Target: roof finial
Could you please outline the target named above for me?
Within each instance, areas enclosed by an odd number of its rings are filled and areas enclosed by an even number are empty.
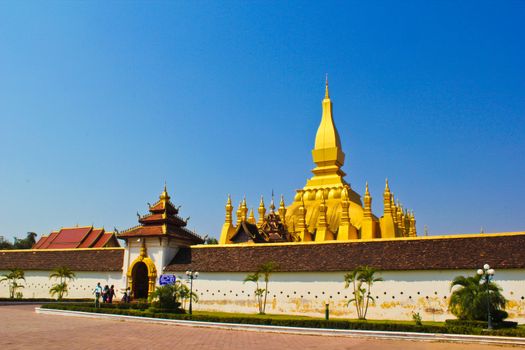
[[[329,99],[329,90],[328,79],[328,75],[326,72],[325,85],[325,99]]]

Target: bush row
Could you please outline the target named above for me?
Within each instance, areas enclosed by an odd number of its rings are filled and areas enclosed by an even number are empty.
[[[492,331],[488,331],[478,326],[459,324],[452,322],[448,322],[442,325],[420,325],[401,323],[395,323],[391,321],[379,322],[369,322],[361,320],[349,320],[335,319],[331,320],[317,319],[273,318],[270,316],[266,317],[234,316],[223,316],[200,314],[193,315],[168,312],[161,312],[152,309],[124,308],[103,305],[101,308],[94,308],[90,302],[89,305],[83,304],[51,304],[43,305],[44,308],[111,314],[147,317],[165,319],[187,320],[211,322],[265,325],[330,329],[370,330],[377,331],[387,331],[433,333],[464,334],[485,335],[510,336],[525,337],[525,330],[520,328],[510,329],[497,329]]]
[[[450,319],[445,321],[446,326],[461,326],[473,328],[477,328],[486,329],[488,326],[488,322],[486,321],[468,320]],[[516,328],[518,324],[517,322],[509,321],[500,321],[498,322],[493,322],[492,326],[496,329],[511,328]]]

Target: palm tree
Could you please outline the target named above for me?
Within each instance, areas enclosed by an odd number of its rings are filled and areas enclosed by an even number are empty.
[[[262,302],[262,296],[264,292],[264,289],[261,289],[259,286],[260,273],[259,272],[255,272],[246,276],[243,282],[244,283],[248,282],[252,282],[256,284],[256,288],[254,292],[257,301],[259,313],[261,314],[263,313]]]
[[[62,300],[63,296],[68,294],[68,283],[70,280],[74,280],[76,276],[74,272],[67,267],[63,266],[57,268],[51,272],[49,278],[52,279],[58,279],[59,283],[54,284],[50,290],[50,293],[53,297],[56,293],[58,300]]]
[[[496,321],[500,321],[508,316],[504,309],[507,301],[501,293],[502,289],[495,282],[488,282],[488,289],[486,280],[484,284],[481,276],[477,275],[472,277],[456,276],[451,284],[451,291],[454,289],[450,298],[449,305],[450,310],[458,319],[469,320],[476,320],[485,321],[488,317],[487,305],[489,305],[492,318]]]
[[[60,300],[62,299],[63,295],[67,295],[67,289],[68,287],[66,282],[62,282],[64,283],[57,283],[52,286],[50,290],[50,294],[52,297],[56,295],[57,295],[57,299]]]
[[[354,290],[354,297],[347,304],[355,303],[358,318],[362,319],[366,319],[366,316],[370,301],[374,304],[374,300],[371,294],[371,290],[373,283],[384,280],[380,277],[376,276],[377,271],[375,268],[367,266],[361,266],[350,272],[345,275],[345,289],[352,285]]]
[[[18,283],[18,280],[24,280],[25,282],[25,275],[23,270],[16,268],[12,268],[14,269],[10,269],[8,273],[3,274],[1,278],[0,277],[0,282],[6,281],[8,283],[9,289],[10,298],[14,299],[16,292],[16,290],[20,288],[24,288],[24,286],[23,285]]]
[[[271,261],[269,261],[259,266],[257,273],[258,271],[258,273],[263,275],[264,277],[265,286],[264,291],[264,298],[262,310],[262,315],[263,313],[264,315],[267,302],[268,288],[269,281],[271,273],[273,273],[278,267],[278,266],[275,262]]]
[[[361,283],[357,277],[359,272],[358,268],[354,270],[345,274],[344,278],[345,282],[345,288],[349,288],[350,284],[353,286],[354,294],[354,298],[350,299],[347,304],[348,305],[353,302],[355,303],[356,311],[359,319],[361,317],[361,302],[360,298],[361,294]]]
[[[376,282],[383,281],[381,277],[376,276],[377,271],[375,268],[367,266],[363,266],[361,269],[358,277],[360,281],[362,281],[367,287],[366,304],[364,309],[363,318],[365,320],[370,300],[374,303],[374,299],[371,295],[371,289],[372,285]]]

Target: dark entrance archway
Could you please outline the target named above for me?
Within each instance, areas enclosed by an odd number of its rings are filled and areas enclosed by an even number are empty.
[[[148,270],[147,265],[143,262],[137,262],[133,268],[132,273],[132,291],[134,299],[144,299],[148,297],[148,286],[149,282],[148,277]]]

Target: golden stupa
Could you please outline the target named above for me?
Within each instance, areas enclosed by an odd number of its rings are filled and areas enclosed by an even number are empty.
[[[316,136],[312,157],[316,167],[312,170],[313,175],[302,189],[297,190],[293,203],[286,208],[282,195],[279,207],[276,213],[273,197],[270,206],[270,213],[266,215],[266,210],[262,196],[258,210],[259,216],[257,222],[252,210],[249,215],[246,199],[242,200],[236,213],[236,224],[233,223],[233,207],[229,195],[226,207],[226,217],[221,233],[219,244],[246,243],[298,242],[314,241],[319,242],[338,240],[343,241],[361,239],[365,240],[374,239],[417,236],[414,213],[402,208],[399,202],[395,203],[394,196],[390,191],[387,179],[383,195],[384,212],[380,219],[371,212],[371,198],[367,183],[363,200],[344,179],[345,174],[341,168],[344,163],[345,155],[341,147],[340,136],[334,123],[327,79],[325,90],[325,96],[322,102],[322,117]]]

